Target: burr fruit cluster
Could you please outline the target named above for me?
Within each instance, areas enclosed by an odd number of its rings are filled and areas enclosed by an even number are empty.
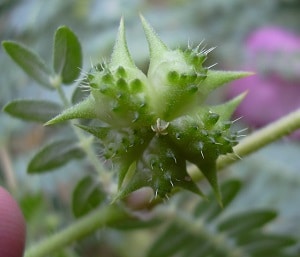
[[[228,82],[249,75],[244,72],[229,72],[212,70],[203,65],[209,53],[213,48],[207,49],[201,48],[201,44],[194,48],[190,47],[184,50],[179,49],[171,50],[160,39],[145,19],[141,17],[142,23],[149,46],[150,54],[150,62],[147,74],[143,73],[134,63],[131,57],[126,43],[124,23],[121,19],[118,35],[110,61],[93,68],[85,77],[85,85],[90,92],[89,96],[81,102],[65,111],[51,120],[46,124],[51,124],[71,119],[82,118],[92,120],[91,125],[77,125],[82,129],[92,134],[99,139],[104,158],[110,160],[118,174],[118,191],[117,198],[122,198],[142,187],[152,187],[155,197],[168,197],[174,188],[183,188],[199,194],[203,194],[187,172],[187,167],[189,163],[195,164],[207,179],[211,185],[219,201],[221,201],[216,172],[216,161],[218,156],[233,152],[233,148],[238,142],[238,134],[231,131],[232,122],[230,118],[235,109],[242,99],[243,94],[227,102],[213,107],[206,104],[207,97],[212,91]]]

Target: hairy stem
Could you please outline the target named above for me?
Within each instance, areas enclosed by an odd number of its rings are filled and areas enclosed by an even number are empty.
[[[239,144],[234,147],[234,154],[230,154],[228,155],[222,156],[218,159],[217,166],[218,169],[221,169],[240,159],[236,156],[244,157],[254,152],[275,141],[284,136],[288,135],[294,131],[300,128],[300,109],[299,109],[291,113],[266,126],[250,135],[244,138]]]
[[[117,205],[109,205],[95,211],[80,219],[75,222],[65,229],[47,238],[28,249],[25,253],[24,257],[44,257],[69,245],[73,242],[77,241],[96,231],[101,227],[112,224],[128,219],[128,214],[122,209]]]
[[[66,108],[70,107],[70,103],[67,98],[62,88],[61,82],[60,84],[56,85],[56,87],[55,87],[59,95],[61,100],[63,103],[65,108]]]
[[[74,126],[77,122],[77,120],[74,120],[70,121],[73,129],[79,141],[82,148],[85,152],[90,162],[93,166],[98,174],[98,178],[100,183],[102,184],[102,188],[109,194],[107,195],[112,195],[115,193],[114,190],[114,185],[112,182],[112,177],[111,173],[107,172],[106,171],[96,154],[92,147],[93,140],[90,140],[90,137],[86,137],[82,131]],[[67,108],[71,105],[66,96],[64,90],[63,92],[62,86],[60,80],[57,80],[55,86],[56,89],[65,108]]]

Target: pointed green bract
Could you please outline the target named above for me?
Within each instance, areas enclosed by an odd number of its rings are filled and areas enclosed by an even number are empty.
[[[116,67],[120,66],[127,67],[136,68],[134,63],[130,55],[128,48],[126,39],[124,22],[123,17],[120,22],[118,34],[113,51],[111,58],[110,65],[112,67]]]
[[[161,59],[162,55],[164,55],[168,50],[167,46],[166,46],[156,34],[152,27],[150,25],[141,14],[140,16],[141,20],[145,33],[148,42],[150,53],[150,61],[149,72],[148,70],[149,74],[153,68],[156,64],[157,61],[158,63]]]
[[[212,91],[220,87],[229,82],[249,76],[253,75],[253,73],[251,72],[231,71],[208,70],[207,74],[207,78],[205,79],[201,85],[201,90],[198,91],[198,102],[202,104],[202,103]]]
[[[45,125],[51,125],[60,122],[66,121],[72,119],[82,118],[89,119],[98,118],[96,117],[94,101],[93,97],[90,96],[81,102],[67,109],[57,116],[45,123]]]
[[[219,187],[217,175],[216,164],[215,160],[210,160],[212,161],[207,161],[201,162],[200,160],[198,167],[206,178],[211,186],[218,202],[220,205],[221,207],[222,205],[222,198],[221,193]]]
[[[234,112],[243,99],[246,97],[247,93],[248,92],[245,92],[237,96],[229,101],[219,105],[211,107],[212,111],[217,113],[220,115],[220,119],[223,121],[229,121]]]
[[[219,156],[233,152],[233,148],[238,142],[238,134],[231,131],[231,116],[245,94],[243,94],[225,103],[215,106],[209,106],[204,103],[208,95],[215,89],[230,81],[250,75],[250,73],[236,72],[212,71],[205,67],[204,63],[212,49],[207,50],[196,48],[179,49],[171,50],[160,39],[146,20],[141,16],[142,23],[149,46],[150,56],[149,69],[147,75],[137,68],[132,59],[126,42],[124,22],[121,18],[118,34],[110,62],[93,67],[92,71],[88,73],[84,80],[84,86],[89,89],[90,95],[85,99],[46,123],[47,125],[75,118],[95,119],[98,126],[76,125],[80,128],[96,137],[100,140],[102,158],[109,160],[114,168],[118,173],[118,192],[114,200],[123,198],[132,192],[142,187],[152,187],[154,198],[159,197],[164,198],[170,196],[179,188],[185,189],[202,196],[204,195],[199,188],[192,180],[187,171],[187,164],[192,163],[196,165],[211,185],[218,201],[222,206],[222,200],[217,179],[216,161]]]
[[[154,30],[145,19],[141,16],[142,24],[145,32],[149,47],[150,55],[150,61],[148,73],[148,78],[151,85],[152,95],[150,99],[150,104],[152,108],[158,116],[165,120],[171,120],[179,116],[192,110],[195,106],[200,82],[206,77],[206,69],[202,67],[202,65],[206,58],[205,53],[199,53],[196,49],[191,49],[184,51],[180,49],[172,50],[168,49],[167,47],[156,34]]]
[[[204,92],[206,90],[213,90],[224,85],[225,84],[237,79],[243,78],[254,74],[251,72],[231,71],[210,70],[209,70],[207,74],[207,78],[208,77],[202,84]]]
[[[110,128],[108,127],[93,126],[89,126],[78,124],[76,124],[76,126],[88,132],[98,138],[103,140],[109,134]]]

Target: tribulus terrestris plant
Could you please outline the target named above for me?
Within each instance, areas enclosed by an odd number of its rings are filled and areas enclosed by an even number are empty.
[[[257,149],[300,126],[298,112],[274,125],[249,136],[238,145],[241,131],[234,131],[231,116],[244,97],[245,93],[227,102],[212,106],[207,103],[207,97],[216,89],[231,81],[242,78],[252,74],[247,72],[218,71],[206,66],[205,62],[213,48],[207,49],[200,44],[195,47],[188,46],[187,49],[169,49],[160,39],[145,19],[141,17],[150,52],[150,61],[147,74],[140,70],[133,61],[127,46],[123,19],[121,19],[119,30],[111,58],[108,62],[103,61],[93,67],[79,78],[82,62],[80,42],[72,31],[64,26],[57,30],[54,38],[53,69],[49,68],[36,53],[20,44],[10,41],[3,42],[3,46],[8,55],[29,75],[47,89],[56,89],[64,105],[63,112],[57,103],[41,100],[15,100],[5,106],[4,111],[22,119],[41,122],[48,126],[69,120],[79,141],[66,139],[49,144],[39,151],[28,165],[28,173],[38,173],[54,169],[63,165],[72,159],[87,156],[98,173],[93,178],[85,176],[74,190],[73,210],[76,217],[82,217],[72,227],[53,236],[57,241],[44,241],[39,245],[28,250],[24,256],[42,256],[86,235],[106,224],[114,225],[134,220],[141,224],[150,222],[139,220],[139,216],[133,215],[123,199],[138,189],[150,187],[153,192],[151,199],[146,204],[152,205],[159,204],[168,206],[171,197],[182,189],[204,196],[197,182],[201,173],[210,184],[218,203],[210,202],[201,202],[195,210],[195,215],[190,215],[188,219],[178,212],[178,216],[172,212],[172,222],[149,252],[147,256],[172,256],[176,253],[180,256],[247,256],[264,256],[269,252],[279,257],[286,246],[294,244],[294,240],[289,237],[265,234],[259,230],[255,235],[252,229],[260,228],[275,217],[275,212],[267,210],[239,215],[215,225],[217,233],[227,231],[231,243],[227,247],[225,241],[220,245],[212,240],[213,236],[194,231],[192,224],[206,210],[211,215],[203,219],[210,223],[230,202],[239,191],[240,181],[228,182],[221,191],[217,177],[217,170],[222,167]],[[178,242],[194,242],[176,248],[176,242],[171,250],[165,246],[173,235],[181,232],[183,236]],[[79,80],[71,101],[66,96],[61,85],[71,84]],[[158,224],[170,215],[167,206],[163,215],[159,212],[152,225]],[[252,248],[248,245],[264,239],[274,247],[258,245]],[[85,190],[89,190],[90,201],[84,202],[79,200]],[[93,150],[94,138],[100,148],[100,153]],[[205,230],[205,225],[199,223],[196,228]],[[251,219],[250,226],[241,223]],[[192,164],[199,169],[188,169]],[[80,230],[74,237],[72,233],[76,230]],[[235,223],[234,219],[241,220],[240,224]],[[200,239],[208,244],[199,244]],[[96,186],[93,179],[99,182]],[[181,220],[180,225],[175,222]],[[101,208],[92,212],[96,208]]]
[[[163,198],[170,194],[174,187],[181,187],[202,195],[200,190],[191,179],[186,170],[187,162],[196,164],[211,184],[220,203],[221,199],[217,183],[216,168],[216,159],[221,155],[233,152],[232,147],[237,144],[237,134],[230,131],[231,124],[230,117],[243,96],[238,97],[227,103],[214,107],[203,104],[207,96],[212,90],[231,80],[248,75],[248,73],[239,73],[211,71],[203,65],[208,54],[213,48],[208,49],[190,48],[184,51],[179,49],[171,50],[158,38],[148,23],[142,17],[142,22],[150,49],[150,62],[147,76],[136,67],[129,53],[125,38],[124,24],[121,20],[119,32],[111,59],[109,63],[102,63],[100,67],[96,67],[85,76],[84,87],[91,92],[87,98],[46,123],[48,125],[69,119],[80,118],[94,119],[100,122],[96,125],[77,125],[81,128],[99,138],[103,148],[103,157],[113,163],[115,169],[118,173],[118,191],[117,198],[122,198],[133,191],[142,187],[149,186],[153,189],[155,197],[159,196]],[[123,182],[129,170],[133,166],[135,172],[125,186]]]

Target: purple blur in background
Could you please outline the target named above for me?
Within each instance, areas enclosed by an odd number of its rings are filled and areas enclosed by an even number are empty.
[[[250,34],[245,43],[245,60],[242,69],[255,72],[255,75],[249,77],[244,79],[233,82],[229,87],[228,96],[232,97],[248,90],[248,94],[237,110],[235,115],[239,117],[243,115],[243,121],[254,128],[258,128],[267,124],[300,107],[300,37],[281,28],[271,27],[265,27],[257,30]],[[299,139],[300,133],[297,133]]]

